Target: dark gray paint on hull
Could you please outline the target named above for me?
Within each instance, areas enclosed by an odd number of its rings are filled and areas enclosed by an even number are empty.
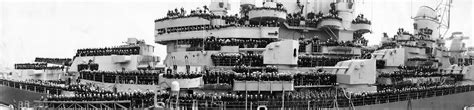
[[[31,91],[22,90],[15,88],[3,86],[0,85],[0,102],[8,104],[13,104],[16,106],[18,105],[19,101],[28,101],[30,102],[30,106],[32,106],[32,102],[35,100],[40,100],[42,95],[43,96],[45,97],[48,95],[44,93],[29,92]]]
[[[474,91],[469,92],[461,93],[435,97],[419,99],[411,100],[411,110],[462,110],[464,106],[468,106],[474,104]],[[364,106],[356,106],[355,109],[358,110],[407,110],[409,109],[408,102],[410,101],[402,101],[398,102],[394,102],[390,103],[379,104]],[[342,110],[350,110],[347,108],[342,108],[344,109],[339,109]]]

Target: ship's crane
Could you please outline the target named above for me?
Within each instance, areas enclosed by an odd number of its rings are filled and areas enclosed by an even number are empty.
[[[449,29],[450,25],[450,15],[452,0],[440,0],[438,4],[435,9],[438,15],[439,19],[439,26],[438,28],[442,34],[440,37],[444,37],[447,33]]]

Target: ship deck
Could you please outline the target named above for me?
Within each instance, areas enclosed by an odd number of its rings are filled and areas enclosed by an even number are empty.
[[[334,99],[326,99],[291,101],[250,101],[246,102],[238,101],[225,101],[227,102],[219,101],[202,100],[184,101],[178,101],[172,100],[167,103],[162,103],[168,108],[191,109],[215,109],[238,110],[246,108],[251,109],[256,109],[264,106],[271,110],[275,110],[283,108],[285,109],[328,109],[351,110],[398,110],[405,109],[428,110],[453,110],[462,109],[467,106],[474,104],[474,88],[470,86],[459,88],[452,88],[448,89],[406,93],[372,96],[360,97],[348,99],[346,98],[337,99],[337,105],[335,105]],[[87,104],[87,102],[81,102],[79,103],[73,103],[74,104]],[[63,104],[71,103],[70,101],[67,101]],[[47,104],[52,102],[42,102]],[[53,103],[62,103],[61,101]],[[104,101],[105,104],[110,102]],[[93,102],[97,104],[101,102]]]

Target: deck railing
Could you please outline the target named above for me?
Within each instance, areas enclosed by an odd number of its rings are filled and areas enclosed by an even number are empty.
[[[247,108],[247,110],[257,109],[258,106],[264,106],[271,110],[284,108],[285,109],[306,109],[329,108],[335,108],[339,107],[343,108],[368,105],[379,104],[404,101],[421,99],[426,98],[460,93],[469,92],[474,90],[474,86],[461,86],[459,87],[446,88],[438,90],[431,90],[415,91],[400,93],[395,93],[391,95],[383,95],[381,94],[375,95],[354,97],[350,98],[346,97],[342,97],[326,99],[299,100],[283,101],[279,100],[267,101],[214,101],[198,100],[186,101],[182,100],[178,102],[175,100],[169,100],[166,104],[166,108],[171,108],[190,109],[194,108],[203,109],[221,109],[230,110],[237,109],[241,110]]]
[[[193,108],[206,109],[206,108],[213,109],[242,109],[247,108],[250,110],[255,109],[259,106],[265,106],[270,109],[279,109],[283,108],[288,109],[304,109],[327,108],[348,107],[370,105],[404,101],[421,99],[467,92],[474,91],[474,85],[466,85],[464,86],[456,86],[443,88],[439,88],[419,90],[414,90],[386,93],[379,93],[363,95],[347,95],[347,97],[338,97],[322,99],[313,99],[309,100],[299,99],[290,99],[292,100],[285,99],[285,101],[280,100],[258,101],[254,101],[250,100],[244,101],[227,100],[223,101],[207,100],[165,100],[165,108],[174,108],[189,109]],[[115,103],[119,103],[124,107],[118,106],[122,108],[145,108],[151,105],[149,100],[143,99],[133,99],[128,103],[117,101],[42,101],[37,103],[43,103],[42,107],[55,108],[61,107],[66,108],[73,108],[80,107],[93,108],[98,106],[106,108],[110,105],[119,106]],[[34,86],[22,85],[22,83],[14,83],[0,79],[0,84],[12,87],[39,92],[48,90],[53,91],[58,90],[40,86]],[[87,105],[82,107],[80,104]]]
[[[4,86],[16,88],[29,91],[40,93],[56,94],[60,94],[61,92],[64,88],[58,86],[46,85],[34,83],[19,82],[13,81],[8,80],[0,79],[0,86],[2,85]]]
[[[35,103],[39,103],[40,106],[35,107],[36,110],[40,110],[59,109],[103,109],[113,110],[122,109],[128,109],[130,104],[132,104],[130,100],[126,100],[122,101],[35,101]]]

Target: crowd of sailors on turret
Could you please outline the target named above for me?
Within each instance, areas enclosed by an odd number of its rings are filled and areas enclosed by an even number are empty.
[[[425,83],[415,84],[403,83],[395,85],[377,85],[377,90],[379,93],[383,93],[390,92],[388,93],[404,92],[408,92],[414,90],[430,90],[446,88],[456,87],[471,86],[469,85],[448,84],[444,84],[436,82],[431,82],[433,83]],[[474,90],[474,87],[471,88]]]
[[[439,69],[438,68],[430,66],[398,66],[397,68],[401,71],[408,71],[412,70],[410,71],[421,72],[431,72],[429,73],[434,72],[435,72]]]
[[[259,66],[263,66],[263,56],[259,54],[239,53],[218,53],[211,56],[213,63],[217,66],[235,66],[242,65]],[[218,39],[211,37],[204,40],[205,50],[220,50],[220,46],[238,46],[241,48],[247,48],[252,47],[263,48],[268,43],[272,42],[272,40],[264,40],[266,39],[258,40],[231,39]],[[333,66],[339,61],[347,60],[352,57],[324,57],[318,56],[320,57],[309,55],[301,55],[299,61],[300,66],[307,67],[314,66],[317,64],[327,64],[321,66]],[[339,46],[354,47],[358,46],[350,42],[339,42],[331,39],[325,42],[321,42],[313,39],[314,40],[300,40],[300,52],[304,52],[306,49],[306,45],[313,45],[313,52],[320,52],[321,46]],[[186,40],[178,41],[178,44],[188,44],[192,47],[199,47],[203,40],[196,39],[192,40]],[[316,61],[325,62],[327,63],[315,63]],[[202,50],[202,48],[197,48],[196,50]]]
[[[351,41],[347,41],[343,42],[343,41],[338,42],[337,40],[330,38],[332,39],[328,39],[326,42],[322,42],[318,44],[324,46],[340,46],[355,47],[360,47],[360,45],[356,45],[352,42]]]
[[[179,97],[179,102],[184,105],[191,103],[222,102],[228,105],[237,104],[246,101],[252,102],[261,101],[265,101],[276,102],[284,100],[288,106],[300,105],[301,101],[311,102],[316,104],[329,105],[336,97],[342,102],[351,100],[355,106],[371,104],[393,102],[414,99],[425,98],[443,95],[465,92],[474,90],[474,87],[467,85],[459,85],[454,83],[450,84],[433,82],[434,83],[424,83],[416,84],[398,83],[395,85],[377,85],[379,89],[377,91],[357,92],[359,93],[344,92],[343,89],[329,88],[308,89],[292,91],[270,93],[266,92],[259,93],[253,92],[246,93],[240,92],[218,93],[201,93],[197,92],[191,93],[183,93],[177,96],[173,96],[167,91],[162,91],[157,94],[159,101],[167,103],[174,101],[175,97]],[[12,87],[31,89],[32,86],[26,84],[38,85],[36,90],[46,90],[44,89],[37,89],[41,87],[48,88],[58,88],[56,89],[45,89],[51,93],[62,90],[71,91],[78,91],[71,95],[51,95],[44,99],[48,101],[100,101],[129,100],[133,101],[130,107],[146,107],[152,105],[152,100],[154,95],[151,91],[119,92],[115,90],[104,90],[92,85],[79,84],[65,85],[68,81],[51,82],[46,83],[39,81],[34,81],[26,82],[5,80],[3,79],[0,84],[14,86]],[[232,84],[232,81],[294,81],[295,86],[308,85],[337,85],[335,75],[322,72],[310,73],[284,74],[272,72],[266,73],[262,72],[244,73],[235,74],[230,71],[211,71],[207,73],[191,73],[198,77],[203,76],[205,84],[226,83]],[[378,77],[403,77],[407,78],[420,77],[444,76],[439,74],[435,73],[436,69],[431,67],[422,67],[400,66],[400,73],[388,74],[382,74]],[[191,74],[184,73],[180,74],[172,74],[162,75],[168,78],[191,77]],[[415,72],[414,75],[404,74],[407,72]],[[341,106],[350,106],[346,104],[339,105]]]
[[[224,46],[239,46],[239,48],[265,48],[266,45],[270,43],[275,41],[275,39],[227,39],[223,38],[207,37],[209,38],[205,39],[204,45],[209,48],[209,50],[221,50],[219,49],[210,49],[212,48],[218,48]]]
[[[217,71],[211,70],[210,72],[204,73],[164,73],[163,77],[175,79],[180,79],[193,78],[200,77],[202,76],[205,83],[206,84],[215,84],[219,83],[228,84],[232,84],[233,80],[240,81],[290,81],[294,80],[292,74],[287,73],[267,72],[262,72],[242,73],[238,73],[231,71]]]
[[[418,34],[420,34],[431,35],[433,32],[433,30],[432,30],[427,27],[419,29],[420,30]]]
[[[323,13],[321,12],[320,12],[317,14],[311,12],[306,15],[308,16],[302,16],[301,13],[299,13],[287,14],[287,17],[286,17],[288,25],[293,26],[301,26],[301,23],[299,23],[303,21],[305,22],[305,26],[310,27],[317,27],[317,25],[319,22],[323,17]]]
[[[171,103],[178,102],[183,107],[190,106],[194,103],[198,106],[217,107],[221,106],[230,107],[244,104],[245,103],[256,103],[257,101],[274,102],[278,102],[285,101],[285,107],[297,107],[308,108],[308,102],[321,108],[334,107],[334,101],[336,97],[340,107],[356,106],[394,102],[415,99],[427,98],[431,97],[465,92],[474,90],[474,87],[467,85],[444,85],[442,86],[438,86],[421,88],[417,87],[409,87],[401,89],[387,89],[374,92],[364,92],[356,93],[346,92],[341,89],[327,88],[313,89],[309,89],[297,91],[288,91],[283,93],[279,92],[269,93],[265,92],[261,93],[252,92],[246,93],[237,92],[223,93],[207,93],[197,92],[174,94],[167,91],[162,91],[157,93],[158,102]],[[126,107],[135,108],[145,108],[153,105],[153,99],[154,93],[150,91],[142,91],[116,92],[104,91],[105,92],[93,93],[78,92],[72,95],[51,95],[43,99],[45,101],[117,101],[128,100],[132,101],[130,105],[125,105]],[[269,106],[281,106],[281,103],[272,103],[280,105],[266,105]],[[54,104],[49,106],[57,107],[60,104]]]
[[[231,27],[264,27],[262,26],[269,27],[279,27],[281,24],[279,22],[275,21],[267,21],[249,24],[245,24],[245,20],[246,22],[247,20],[236,18],[238,17],[232,16],[209,16],[210,19],[223,19],[225,20],[225,24],[223,25],[195,25],[189,26],[171,27],[159,29],[156,30],[158,34],[172,33],[177,32],[199,31],[204,30],[208,30],[221,29]]]
[[[335,46],[352,47],[361,47],[361,45],[356,43],[357,42],[345,41],[347,42],[340,41],[340,42],[336,40],[331,38],[326,41],[322,41],[318,39],[320,38],[305,39],[301,38],[299,40],[299,51],[301,52],[305,52],[306,50],[306,46],[308,45],[312,45],[313,51],[314,52],[320,52],[321,50],[321,46]]]
[[[69,91],[90,92],[96,92],[101,90],[97,88],[93,88],[94,86],[80,84],[79,85],[77,81],[70,80],[72,79],[64,80],[50,80],[46,81],[40,80],[31,79],[27,80],[18,80],[0,79],[0,84],[6,86],[22,89],[34,92],[44,93],[53,94],[59,94],[63,91]]]
[[[210,70],[206,72],[205,72],[203,76],[204,85],[205,84],[224,84],[233,85],[233,80],[234,82],[236,72],[228,70]]]
[[[131,100],[132,106],[127,105],[125,106],[134,107],[139,107],[144,108],[141,106],[147,107],[152,105],[153,103],[153,99],[154,93],[150,91],[143,91],[123,92],[119,92],[115,93],[111,91],[104,91],[96,93],[80,92],[70,95],[50,95],[43,99],[43,101],[120,101]]]
[[[399,28],[397,32],[397,35],[411,35],[407,30],[406,32],[403,28]]]
[[[68,96],[64,95],[52,95],[43,100],[52,101],[100,101],[123,100],[133,100],[137,107],[142,103],[150,104],[152,94],[150,91],[144,92],[113,92],[88,85],[66,85],[67,81],[43,81],[37,80],[17,81],[13,81],[2,79],[0,84],[28,90],[36,89],[36,91],[47,91],[51,94],[58,94],[60,90],[73,91],[77,91],[76,94]],[[389,87],[378,90],[378,92],[350,93],[353,100],[364,98],[370,99],[370,97],[378,97],[377,101],[380,103],[388,102],[384,100],[391,100],[388,95],[395,95],[411,93],[417,93],[421,94],[415,98],[431,97],[436,95],[449,94],[466,91],[474,90],[471,86],[447,85],[441,85],[437,84],[435,85],[403,85],[396,87]],[[180,99],[185,102],[191,100],[206,100],[206,98],[214,98],[214,101],[225,101],[229,102],[234,101],[245,101],[246,96],[248,101],[279,101],[282,99],[281,95],[263,94],[254,94],[250,93],[245,96],[245,94],[236,94],[232,93],[222,94],[204,94],[196,93],[194,94],[186,94],[180,95]],[[309,100],[315,101],[325,99],[331,99],[337,94],[334,90],[325,92],[320,90],[303,91],[289,91],[284,95],[286,101]],[[255,81],[260,80],[271,80],[273,78],[281,78],[281,80],[289,80],[289,76],[282,75],[282,77],[267,77],[263,75],[259,77],[248,77],[253,75],[247,75],[240,78],[243,80],[251,80]],[[168,101],[170,95],[165,91],[158,94],[159,101]],[[297,83],[299,78],[307,78],[311,79],[311,76],[302,76],[294,75],[295,83]],[[338,93],[338,97],[343,98],[344,93]],[[332,77],[328,74],[319,74],[328,77]],[[336,81],[329,81],[323,80],[319,82],[334,82]],[[195,95],[201,96],[201,98],[193,96]],[[265,75],[269,73],[261,73]],[[400,95],[406,97],[408,95]],[[315,74],[307,74],[310,75],[317,75]],[[319,81],[309,81],[312,82],[317,82]],[[212,79],[218,79],[217,77]],[[279,79],[273,79],[274,81]],[[328,78],[333,80],[333,78]],[[236,79],[238,79],[237,75]]]
[[[203,81],[204,79],[205,84],[228,84],[232,85],[233,84],[233,80],[235,80],[237,72],[238,73],[245,73],[264,72],[274,73],[278,72],[278,69],[275,67],[270,66],[264,67],[258,67],[240,66],[236,66],[231,70],[233,71],[227,70],[218,70],[220,69],[214,70],[210,70],[205,72],[203,76]]]
[[[157,72],[137,71],[126,71],[122,72],[114,71],[92,71],[84,70],[80,72],[81,79],[107,83],[134,84],[148,84],[146,85],[158,84],[159,74],[164,74],[162,75],[164,78],[175,79],[190,79],[202,77],[205,84],[227,84],[232,85],[234,80],[237,81],[293,81],[297,86],[312,85],[329,85],[334,84],[336,80],[335,75],[322,72],[304,72],[291,74],[289,73],[278,73],[277,71],[269,69],[265,69],[264,71],[249,71],[238,73],[234,71],[215,70],[211,70],[200,72],[192,72],[188,73],[180,72],[171,72],[161,73]]]
[[[419,66],[401,66],[397,67],[401,70],[398,71],[396,71],[389,73],[382,73],[377,77],[382,78],[390,78],[394,81],[402,81],[403,79],[412,78],[416,78],[420,79],[427,78],[431,78],[435,77],[442,78],[447,78],[452,80],[456,82],[464,80],[463,79],[463,74],[457,73],[443,73],[438,70],[438,68],[426,66],[427,67]]]
[[[430,29],[426,27],[427,28],[423,28],[419,29],[418,33],[415,34],[419,39],[424,40],[431,40],[431,38],[430,38],[433,32],[434,31]]]
[[[362,49],[361,52],[361,59],[371,59],[372,57],[372,53],[376,50],[374,49]]]
[[[305,16],[303,16],[301,12],[290,14],[287,15],[287,21],[288,25],[293,26],[298,26],[313,27],[317,27],[317,25],[321,20],[328,19],[336,19],[341,20],[343,19],[339,17],[336,9],[335,8],[335,4],[333,3],[331,3],[331,8],[329,12],[330,13],[324,14],[321,12],[316,13],[312,12],[310,12]],[[306,25],[301,25],[301,23],[299,23],[303,21],[305,22],[304,24]],[[367,21],[370,23],[371,22],[365,19]]]
[[[74,94],[60,95],[57,94],[49,95],[46,97],[42,97],[41,101],[77,101],[81,102],[88,101],[124,101],[128,100],[132,102],[128,103],[130,104],[122,105],[128,108],[144,108],[153,105],[153,99],[154,93],[151,91],[120,91],[100,90],[101,91],[91,92],[75,92]],[[61,104],[49,104],[50,109],[51,108],[55,108],[59,106]],[[170,96],[159,95],[159,97],[161,101],[164,97],[168,97]]]
[[[81,79],[83,79],[100,82],[109,83],[134,84],[147,84],[149,85],[158,83],[159,76],[159,72],[145,71],[92,71],[84,70],[80,72],[81,76]]]
[[[273,10],[286,12],[288,11],[284,8],[280,6],[278,7],[274,7],[276,8],[270,7],[260,7],[254,8],[251,10]]]
[[[191,10],[191,13],[188,15],[186,15],[186,10],[185,12],[184,8],[179,9],[177,8],[173,10],[169,10],[167,14],[167,17],[155,20],[155,22],[158,22],[166,20],[173,19],[192,17],[199,17],[210,20],[213,19],[222,19],[226,22],[225,23],[224,25],[214,26],[208,25],[188,26],[174,27],[170,27],[156,30],[158,34],[170,33],[175,32],[184,32],[191,31],[208,30],[217,29],[229,27],[258,27],[263,26],[272,27],[276,27],[280,26],[280,22],[274,20],[270,21],[252,22],[249,21],[249,17],[245,14],[240,17],[237,14],[233,15],[226,15],[222,16],[218,15],[215,15],[211,13],[208,13],[209,9],[208,10],[207,6],[203,6],[204,9],[202,11],[199,7],[195,10]],[[265,7],[261,7],[259,8],[255,8],[251,10],[270,10],[268,9],[287,12],[284,8],[280,7],[274,8]]]
[[[435,41],[430,38],[433,32],[434,31],[428,28],[420,28],[418,32],[418,33],[414,34],[416,35],[411,34],[403,29],[404,28],[399,28],[397,34],[398,35],[395,35],[392,39],[392,41],[399,40],[401,40],[398,38],[402,35],[407,35],[411,36],[406,40],[412,40],[410,41],[417,40],[432,40],[433,42]]]
[[[238,66],[234,66],[232,69],[232,71],[239,73],[252,72],[278,72],[278,67],[274,66],[266,65],[268,66],[262,67],[249,66],[245,65],[242,65]]]
[[[196,102],[200,104],[207,103],[211,106],[217,106],[216,102],[222,102],[227,104],[225,105],[240,104],[246,101],[250,102],[263,101],[280,101],[284,100],[288,102],[286,103],[305,101],[314,101],[328,99],[332,99],[336,96],[340,97],[344,97],[344,93],[339,90],[337,91],[333,89],[313,89],[315,90],[294,91],[290,91],[283,93],[219,93],[203,93],[199,92],[189,93],[182,93],[178,95],[165,91],[158,92],[157,95],[158,102],[176,102],[176,98],[182,105],[186,105],[191,103]],[[129,107],[136,108],[142,108],[151,106],[153,102],[154,93],[150,91],[139,91],[119,92],[115,93],[110,91],[104,91],[102,92],[92,93],[80,92],[70,95],[50,95],[41,99],[44,101],[121,101],[128,100],[132,101]],[[58,104],[51,106],[60,106]]]
[[[237,53],[236,53],[220,53],[216,54],[212,54],[211,58],[215,66],[237,66],[241,65],[254,66],[265,66],[263,63],[263,56],[260,54]],[[344,56],[331,57],[327,56],[306,55],[300,55],[297,62],[299,67],[305,67],[326,66],[333,66],[337,64],[338,62],[352,59],[352,57]]]
[[[297,86],[308,86],[325,85],[333,85],[335,84],[337,79],[335,74],[331,74],[326,72],[324,72],[321,70],[314,72],[305,72],[294,74],[293,79],[294,77],[294,85]]]
[[[361,23],[366,24],[371,24],[371,20],[370,22],[367,18],[365,18],[363,14],[359,14],[356,18],[356,19],[351,22],[354,24],[363,24]]]
[[[377,86],[379,90],[390,89],[401,89],[409,87],[427,88],[431,87],[447,85],[454,85],[463,80],[463,74],[447,73],[441,73],[437,68],[428,66],[398,66],[400,70],[389,73],[382,73],[378,75],[378,79],[382,79]],[[384,79],[390,79],[389,82],[384,82],[383,78]]]
[[[430,48],[430,44],[429,46],[428,43],[422,42],[418,42],[418,40],[428,41],[435,42],[435,40],[431,38],[432,30],[428,28],[419,28],[419,29],[418,33],[412,34],[406,31],[402,28],[399,28],[397,34],[392,37],[393,38],[388,38],[388,37],[387,33],[383,33],[385,41],[383,43],[382,41],[382,46],[378,49],[386,49],[399,47],[403,46],[404,47],[425,48]]]
[[[48,58],[36,57],[35,60],[35,62],[40,62],[49,63],[58,64],[62,64],[66,65],[65,64],[70,62],[73,60],[69,58]]]
[[[352,59],[352,57],[341,56],[335,57],[324,56],[308,55],[300,55],[298,58],[298,66],[301,67],[307,67],[324,66],[333,66],[337,64],[338,62]]]
[[[182,17],[186,16],[187,11],[182,7],[183,8],[178,9],[178,8],[173,9],[175,10],[168,10],[167,15],[167,17]],[[190,10],[190,14],[188,15],[194,15],[209,14],[211,14],[207,12],[211,12],[210,11],[207,5],[202,6],[203,9],[200,8],[202,7],[198,7],[194,10]]]
[[[324,14],[320,12],[316,14],[312,12],[309,12],[304,18],[301,14],[301,13],[288,14],[287,17],[287,22],[288,22],[290,26],[301,26],[300,23],[301,21],[305,21],[305,26],[310,27],[317,27],[317,24],[322,21],[320,20],[329,19],[335,19],[342,20],[342,18],[338,17],[338,15],[337,14],[333,14],[329,13],[325,15]]]
[[[47,64],[45,63],[24,63],[20,64],[14,64],[14,68],[17,69],[43,69],[47,67]]]
[[[212,71],[205,73],[204,74],[203,79],[206,85],[207,84],[214,84],[221,83],[228,84],[232,85],[234,80],[237,81],[294,81],[295,86],[303,86],[324,85],[331,85],[336,83],[336,77],[334,74],[330,74],[323,72],[311,72],[289,73],[267,72],[251,72],[237,73],[233,71],[213,70]]]
[[[235,80],[238,81],[292,81],[293,79],[293,78],[292,74],[287,73],[267,72],[252,72],[254,73],[250,73],[234,74],[236,75]]]
[[[167,17],[180,16],[185,16],[186,14],[186,10],[185,12],[184,8],[181,8],[179,12],[177,8],[173,9],[175,10],[168,10],[167,15]]]
[[[350,92],[346,92],[341,89],[327,88],[313,89],[309,89],[297,91],[288,91],[283,93],[279,92],[269,93],[264,92],[262,93],[242,93],[238,92],[224,93],[203,93],[199,92],[187,93],[182,93],[178,95],[174,95],[167,91],[162,91],[157,93],[158,102],[166,102],[164,103],[175,102],[177,98],[182,107],[194,103],[201,105],[208,102],[209,106],[218,106],[218,103],[224,103],[229,107],[243,104],[246,102],[255,102],[259,101],[276,102],[285,101],[285,106],[306,107],[308,102],[319,105],[322,107],[331,107],[333,102],[336,97],[338,98],[339,107],[344,107],[351,106],[346,104],[353,103],[355,106],[394,102],[412,99],[419,99],[465,92],[474,90],[474,87],[467,85],[441,85],[443,86],[423,87],[408,87],[400,89],[387,89],[376,91],[359,92],[355,93]],[[151,106],[153,103],[153,99],[154,93],[150,91],[142,91],[120,92],[116,93],[104,91],[106,92],[92,93],[77,93],[73,95],[51,95],[42,100],[49,101],[114,101],[131,100],[132,102],[131,107],[136,107],[141,108]]]
[[[399,47],[400,45],[395,42],[384,42],[386,43],[382,43],[382,44],[378,49],[378,50],[383,49],[389,49]]]
[[[371,31],[355,31],[353,34],[353,42],[359,43],[365,45],[363,46],[367,46],[368,41],[369,40],[365,39],[364,35],[369,32]]]
[[[229,17],[234,17],[236,18],[238,16],[220,16],[212,14],[206,5],[202,7],[204,9],[201,9],[201,7],[198,7],[194,10],[190,10],[190,12],[188,15],[187,12],[184,8],[179,8],[181,9],[176,8],[173,10],[168,10],[167,16],[163,18],[155,20],[155,22],[162,21],[170,19],[182,18],[191,17],[202,17],[206,19],[216,18],[215,17],[226,19],[224,18]]]
[[[78,49],[76,55],[76,57],[83,56],[100,56],[117,55],[136,55],[140,54],[140,47],[136,46],[123,46],[123,47],[101,48],[94,48]]]
[[[33,69],[37,70],[50,69],[55,69],[53,70],[60,69],[64,69],[64,66],[47,66],[47,63],[23,63],[19,64],[15,64],[14,67],[16,69]]]
[[[202,73],[192,72],[188,73],[180,72],[167,72],[169,73],[164,73],[163,76],[164,78],[177,79],[191,79],[201,77],[204,75]]]
[[[222,46],[237,46],[240,48],[265,48],[266,45],[272,42],[276,41],[276,39],[247,39],[227,38],[217,38],[212,36],[204,39],[194,39],[178,40],[176,41],[177,45],[187,45],[191,46],[186,50],[191,51],[199,51],[203,50],[203,46],[204,46],[204,50],[220,50]]]
[[[242,53],[217,53],[219,54],[215,54],[211,55],[211,58],[215,66],[238,66],[242,65],[255,66],[265,66],[263,63],[263,56],[260,54]]]
[[[207,73],[205,73],[203,79],[205,84],[226,84],[233,85],[234,80],[235,81],[292,81],[293,79],[291,75],[292,74],[282,74],[275,72],[265,72],[267,73],[262,72],[244,73],[236,73],[232,71],[211,71]]]
[[[179,96],[183,103],[190,102],[194,100],[198,101],[199,102],[204,101],[208,101],[223,102],[227,104],[225,105],[238,104],[242,104],[246,101],[250,102],[263,101],[280,101],[284,100],[290,102],[295,102],[315,100],[330,99],[334,98],[334,96],[338,96],[343,97],[343,92],[339,90],[337,91],[331,88],[325,88],[327,89],[322,88],[324,89],[314,89],[298,91],[290,91],[283,93],[246,93],[248,94],[242,93],[203,93],[183,94],[179,95]],[[170,96],[168,95],[163,95],[166,96]]]

